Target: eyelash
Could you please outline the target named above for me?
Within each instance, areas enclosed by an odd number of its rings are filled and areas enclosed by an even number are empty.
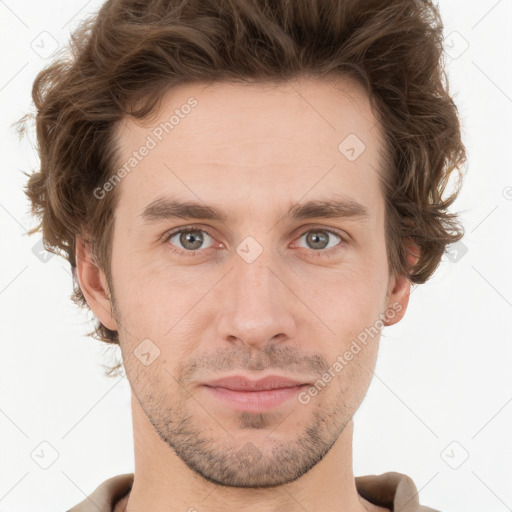
[[[347,243],[344,237],[340,233],[335,230],[317,227],[313,227],[306,230],[300,234],[296,240],[301,238],[308,233],[316,231],[328,233],[341,239],[339,244],[326,250],[324,249],[317,250],[311,249],[315,257],[329,257],[337,255],[340,251],[345,249]],[[192,257],[196,255],[196,253],[209,250],[207,249],[201,249],[190,251],[181,250],[167,242],[175,235],[195,231],[200,231],[206,234],[213,239],[215,238],[207,230],[191,226],[185,226],[165,234],[163,240],[168,246],[170,251],[181,256]]]

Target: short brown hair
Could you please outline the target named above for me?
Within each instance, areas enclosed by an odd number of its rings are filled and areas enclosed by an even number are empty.
[[[99,201],[92,192],[111,177],[116,167],[116,149],[113,136],[115,126],[125,115],[144,120],[154,114],[165,92],[175,85],[188,82],[249,81],[287,81],[305,74],[321,77],[335,72],[354,79],[366,89],[385,138],[386,164],[384,185],[386,205],[386,245],[390,272],[406,276],[414,283],[424,283],[437,268],[447,245],[462,239],[464,231],[455,214],[446,211],[458,195],[460,186],[447,198],[442,198],[452,171],[457,169],[460,180],[466,155],[461,139],[457,108],[448,92],[448,81],[444,66],[442,23],[438,9],[430,0],[224,0],[109,0],[72,35],[70,56],[62,55],[38,74],[33,85],[40,170],[30,175],[25,192],[32,204],[32,213],[40,218],[40,224],[28,233],[41,230],[47,250],[64,254],[74,270],[76,234],[86,237],[101,269],[111,278],[110,260],[114,213],[118,199],[117,188]],[[119,343],[118,333],[97,322],[95,332],[88,334],[108,343]],[[74,273],[74,292],[71,297],[77,305],[88,307]],[[410,241],[419,249],[419,258],[415,266],[408,263]]]

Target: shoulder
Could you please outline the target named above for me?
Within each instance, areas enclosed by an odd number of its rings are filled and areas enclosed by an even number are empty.
[[[415,484],[412,478],[405,474],[397,472],[387,472],[379,475],[368,475],[355,477],[356,488],[359,494],[365,499],[374,504],[395,510],[399,510],[403,509],[412,512],[441,512],[437,509],[434,509],[420,504],[419,499],[419,493]]]
[[[65,512],[112,512],[112,508],[113,504],[130,490],[133,482],[134,473],[126,473],[109,478],[96,487],[94,491],[82,501]]]

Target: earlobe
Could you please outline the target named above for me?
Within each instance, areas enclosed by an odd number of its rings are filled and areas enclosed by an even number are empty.
[[[405,276],[392,276],[390,280],[390,288],[383,322],[386,327],[397,323],[404,317],[409,301],[411,281]],[[408,262],[410,267],[416,264],[419,258],[419,249],[414,244],[408,244]]]
[[[400,276],[393,276],[391,283],[392,289],[389,296],[384,314],[383,322],[385,326],[389,326],[398,323],[404,316],[408,305],[410,293],[410,282],[406,277]]]
[[[89,306],[95,315],[105,327],[111,330],[117,330],[117,325],[114,318],[107,280],[104,273],[97,265],[93,257],[90,245],[84,241],[81,237],[77,237],[75,254],[77,279]]]

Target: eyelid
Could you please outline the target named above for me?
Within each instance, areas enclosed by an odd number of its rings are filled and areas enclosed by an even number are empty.
[[[162,241],[167,242],[169,241],[171,237],[182,232],[199,231],[206,233],[208,236],[214,240],[217,238],[208,230],[210,229],[203,226],[193,225],[186,225],[184,226],[176,227],[164,233],[162,237]],[[181,249],[177,248],[176,249],[179,253],[179,251],[186,252],[192,254],[196,252],[196,251],[185,251]],[[197,251],[206,251],[211,248],[206,249],[198,249]],[[224,245],[221,243],[222,247]]]
[[[311,257],[326,258],[333,257],[339,255],[342,251],[346,250],[350,240],[349,236],[335,228],[316,225],[318,226],[309,226],[306,228],[302,227],[301,232],[298,236],[294,238],[294,243],[308,233],[316,231],[322,231],[338,237],[341,240],[337,244],[330,248],[317,250],[300,247],[300,249],[306,250]]]
[[[305,227],[302,226],[300,234],[296,237],[298,238],[311,231],[315,231],[315,230],[328,232],[333,234],[341,238],[344,242],[348,242],[350,240],[350,236],[344,231],[339,230],[339,229],[328,226],[318,225],[313,225]]]

